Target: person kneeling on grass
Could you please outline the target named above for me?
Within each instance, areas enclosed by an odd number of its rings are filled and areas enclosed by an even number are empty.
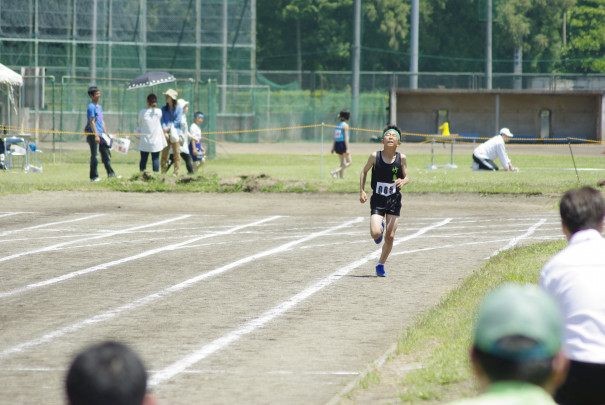
[[[500,169],[494,161],[497,157],[500,160],[503,166],[504,170],[513,171],[519,171],[516,167],[513,166],[506,152],[505,144],[514,136],[508,128],[502,128],[498,134],[480,145],[474,150],[472,157],[473,161],[472,166],[473,171],[485,170],[488,171],[497,171]]]
[[[406,156],[396,151],[397,147],[401,144],[401,130],[395,126],[387,126],[382,135],[383,150],[374,152],[370,155],[366,164],[362,170],[360,178],[360,201],[363,205],[367,200],[367,196],[364,190],[368,170],[372,169],[371,185],[373,192],[370,201],[371,214],[370,233],[376,244],[380,244],[384,238],[382,253],[376,267],[376,275],[380,277],[386,277],[384,265],[391,251],[402,205],[400,189],[409,182]]]
[[[456,401],[450,405],[524,404],[539,405],[554,405],[553,394],[565,379],[570,361],[562,354],[563,324],[561,315],[554,300],[537,286],[528,284],[523,285],[510,283],[497,288],[486,297],[480,306],[471,353],[471,362],[483,393],[475,398]]]

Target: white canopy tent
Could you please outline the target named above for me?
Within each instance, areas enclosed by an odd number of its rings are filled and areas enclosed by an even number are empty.
[[[15,72],[4,65],[0,63],[0,88],[7,93],[7,109],[3,113],[2,119],[9,128],[11,125],[11,115],[10,108],[12,105],[16,118],[19,115],[17,110],[18,104],[15,99],[14,89],[17,87],[20,91],[23,85],[23,79],[21,75]]]

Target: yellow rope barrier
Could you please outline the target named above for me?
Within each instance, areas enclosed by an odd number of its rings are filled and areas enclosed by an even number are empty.
[[[489,137],[466,137],[455,134],[445,135],[402,132],[402,136],[413,136],[426,138],[426,140],[418,143],[421,144],[433,141],[447,143],[455,142],[463,144],[490,139]],[[335,128],[335,125],[321,124],[272,128],[204,132],[205,135],[218,135],[269,132],[322,127]],[[580,138],[571,137],[567,138],[514,138],[515,142],[530,143],[536,143],[541,146],[558,146],[566,143],[567,139],[583,144],[601,144],[600,141],[589,140]],[[0,125],[0,131],[12,133],[8,135],[18,135],[28,133],[34,134],[38,133],[61,135],[73,135],[86,136],[90,133],[69,131],[60,131],[44,129],[26,128],[14,126]],[[382,133],[382,130],[376,130],[360,128],[349,128],[353,131],[377,133]],[[111,134],[120,137],[127,137],[140,136],[140,133],[118,133]],[[205,140],[219,144],[221,142],[204,137]]]

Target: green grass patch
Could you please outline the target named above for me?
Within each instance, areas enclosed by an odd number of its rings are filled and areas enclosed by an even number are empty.
[[[328,154],[321,158],[315,155],[258,155],[254,154],[222,155],[208,162],[193,178],[182,181],[173,180],[171,176],[156,176],[150,181],[140,181],[138,166],[138,154],[132,150],[128,155],[112,154],[113,169],[124,178],[91,184],[88,179],[88,167],[89,153],[85,150],[62,155],[63,163],[52,163],[50,154],[41,154],[43,173],[20,173],[16,171],[0,173],[0,194],[13,193],[25,193],[36,190],[109,190],[147,192],[177,191],[186,192],[210,191],[215,192],[248,191],[279,192],[309,192],[322,191],[342,193],[357,193],[359,189],[359,175],[368,155],[353,155],[353,166],[346,170],[344,179],[333,179],[328,173],[339,165],[338,157]],[[521,168],[520,173],[498,172],[472,172],[468,155],[456,155],[455,162],[459,165],[459,169],[424,169],[430,162],[430,155],[408,153],[408,165],[411,182],[403,192],[415,192],[507,194],[559,194],[570,188],[579,185],[571,160],[560,156],[526,155],[514,156],[515,164]],[[605,177],[605,171],[580,171],[579,176],[582,185],[595,185],[598,180]],[[602,168],[602,157],[576,157],[577,167],[590,168]],[[449,160],[449,154],[436,154],[435,164],[446,164]],[[104,168],[100,162],[98,170],[104,178]],[[369,180],[365,191],[370,190]],[[183,164],[182,172],[186,172]]]
[[[402,403],[433,402],[438,403],[477,394],[468,358],[475,315],[479,304],[484,295],[497,286],[506,282],[537,283],[539,272],[546,261],[566,245],[565,240],[541,243],[512,249],[501,253],[487,261],[458,287],[446,295],[441,302],[427,313],[415,320],[412,325],[405,330],[398,341],[397,354],[388,361],[397,361],[405,356],[405,361],[420,363],[422,367],[407,373],[398,384],[398,397]]]
[[[367,373],[366,373],[360,381],[359,383],[360,387],[366,389],[373,385],[380,383],[381,379],[379,374],[375,371],[371,371]]]

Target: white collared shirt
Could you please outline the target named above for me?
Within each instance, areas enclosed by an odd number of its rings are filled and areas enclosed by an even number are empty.
[[[505,143],[501,135],[496,135],[490,139],[485,142],[481,144],[475,149],[473,153],[477,158],[482,159],[487,159],[494,160],[498,158],[506,171],[511,163],[506,152]]]
[[[564,319],[564,345],[570,359],[583,362],[605,364],[605,239],[595,229],[589,229],[576,232],[569,240],[568,246],[551,258],[542,269],[540,275],[540,286],[556,299]]]

